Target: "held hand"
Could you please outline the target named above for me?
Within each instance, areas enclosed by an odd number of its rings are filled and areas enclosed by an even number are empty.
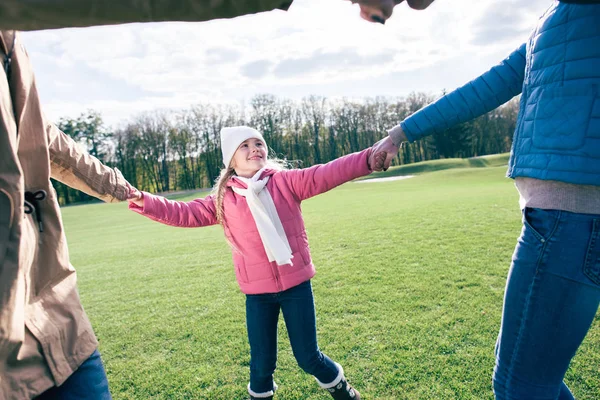
[[[396,4],[395,0],[350,0],[354,3],[358,3],[360,7],[360,16],[365,20],[370,22],[374,22],[384,24],[387,19],[392,15],[393,9]]]
[[[143,208],[144,204],[144,201],[143,194],[140,192],[138,190],[136,195],[131,195],[133,196],[129,198],[126,200],[130,203],[132,203],[141,208]]]
[[[129,192],[128,196],[127,201],[136,205],[143,208],[144,204],[143,194],[137,189],[129,184],[128,183],[129,188]]]
[[[399,147],[394,144],[389,136],[374,144],[372,148],[373,149],[371,155],[369,159],[369,164],[374,171],[386,171],[389,167],[392,160],[398,153]]]
[[[375,22],[383,24],[391,17],[394,7],[405,0],[350,0],[354,3],[358,3],[360,7],[361,12],[360,14],[362,18],[370,22]],[[407,0],[409,7],[418,10],[422,10],[428,7],[434,0]]]
[[[385,161],[387,157],[387,156],[386,152],[382,151],[376,152],[375,151],[374,147],[368,161],[369,163],[369,168],[373,171],[380,171],[383,169]]]

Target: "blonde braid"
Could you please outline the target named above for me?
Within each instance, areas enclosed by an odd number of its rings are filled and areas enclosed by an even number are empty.
[[[227,185],[226,185],[230,178],[235,175],[235,170],[232,168],[226,168],[222,169],[213,189],[212,193],[215,197],[216,201],[216,215],[218,223],[222,225],[224,224],[223,213],[223,202],[226,190]]]

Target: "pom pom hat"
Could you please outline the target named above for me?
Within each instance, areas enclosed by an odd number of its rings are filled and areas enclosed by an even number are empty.
[[[266,145],[264,138],[258,130],[245,126],[237,126],[235,127],[228,127],[221,129],[220,133],[223,162],[226,168],[229,168],[232,159],[236,151],[242,142],[248,139],[253,138],[259,139]]]

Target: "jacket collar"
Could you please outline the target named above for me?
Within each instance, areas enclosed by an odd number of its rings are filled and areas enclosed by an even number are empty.
[[[227,187],[235,187],[247,189],[247,184],[241,181],[237,176],[233,176],[227,183]],[[265,169],[262,173],[260,177],[260,179],[264,179],[265,177],[269,177],[276,173],[277,171],[278,170],[270,169]]]

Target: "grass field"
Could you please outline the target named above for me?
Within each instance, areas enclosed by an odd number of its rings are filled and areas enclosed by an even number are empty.
[[[494,363],[493,349],[500,322],[503,292],[510,259],[520,228],[518,197],[511,180],[505,178],[505,156],[483,159],[434,162],[395,168],[381,175],[418,174],[415,178],[399,181],[364,184],[350,183],[303,203],[303,210],[317,272],[314,282],[320,346],[325,353],[343,365],[349,379],[367,399],[492,399],[491,376]],[[244,321],[244,297],[237,288],[230,253],[219,227],[188,229],[165,227],[128,211],[125,204],[65,207],[63,211],[72,262],[78,270],[81,298],[96,330],[114,399],[245,399],[249,368],[249,354]],[[579,400],[600,399],[600,314],[565,378]],[[297,366],[288,343],[284,325],[280,325],[278,369],[275,378],[280,387],[275,398],[284,400],[327,399],[328,395]]]

